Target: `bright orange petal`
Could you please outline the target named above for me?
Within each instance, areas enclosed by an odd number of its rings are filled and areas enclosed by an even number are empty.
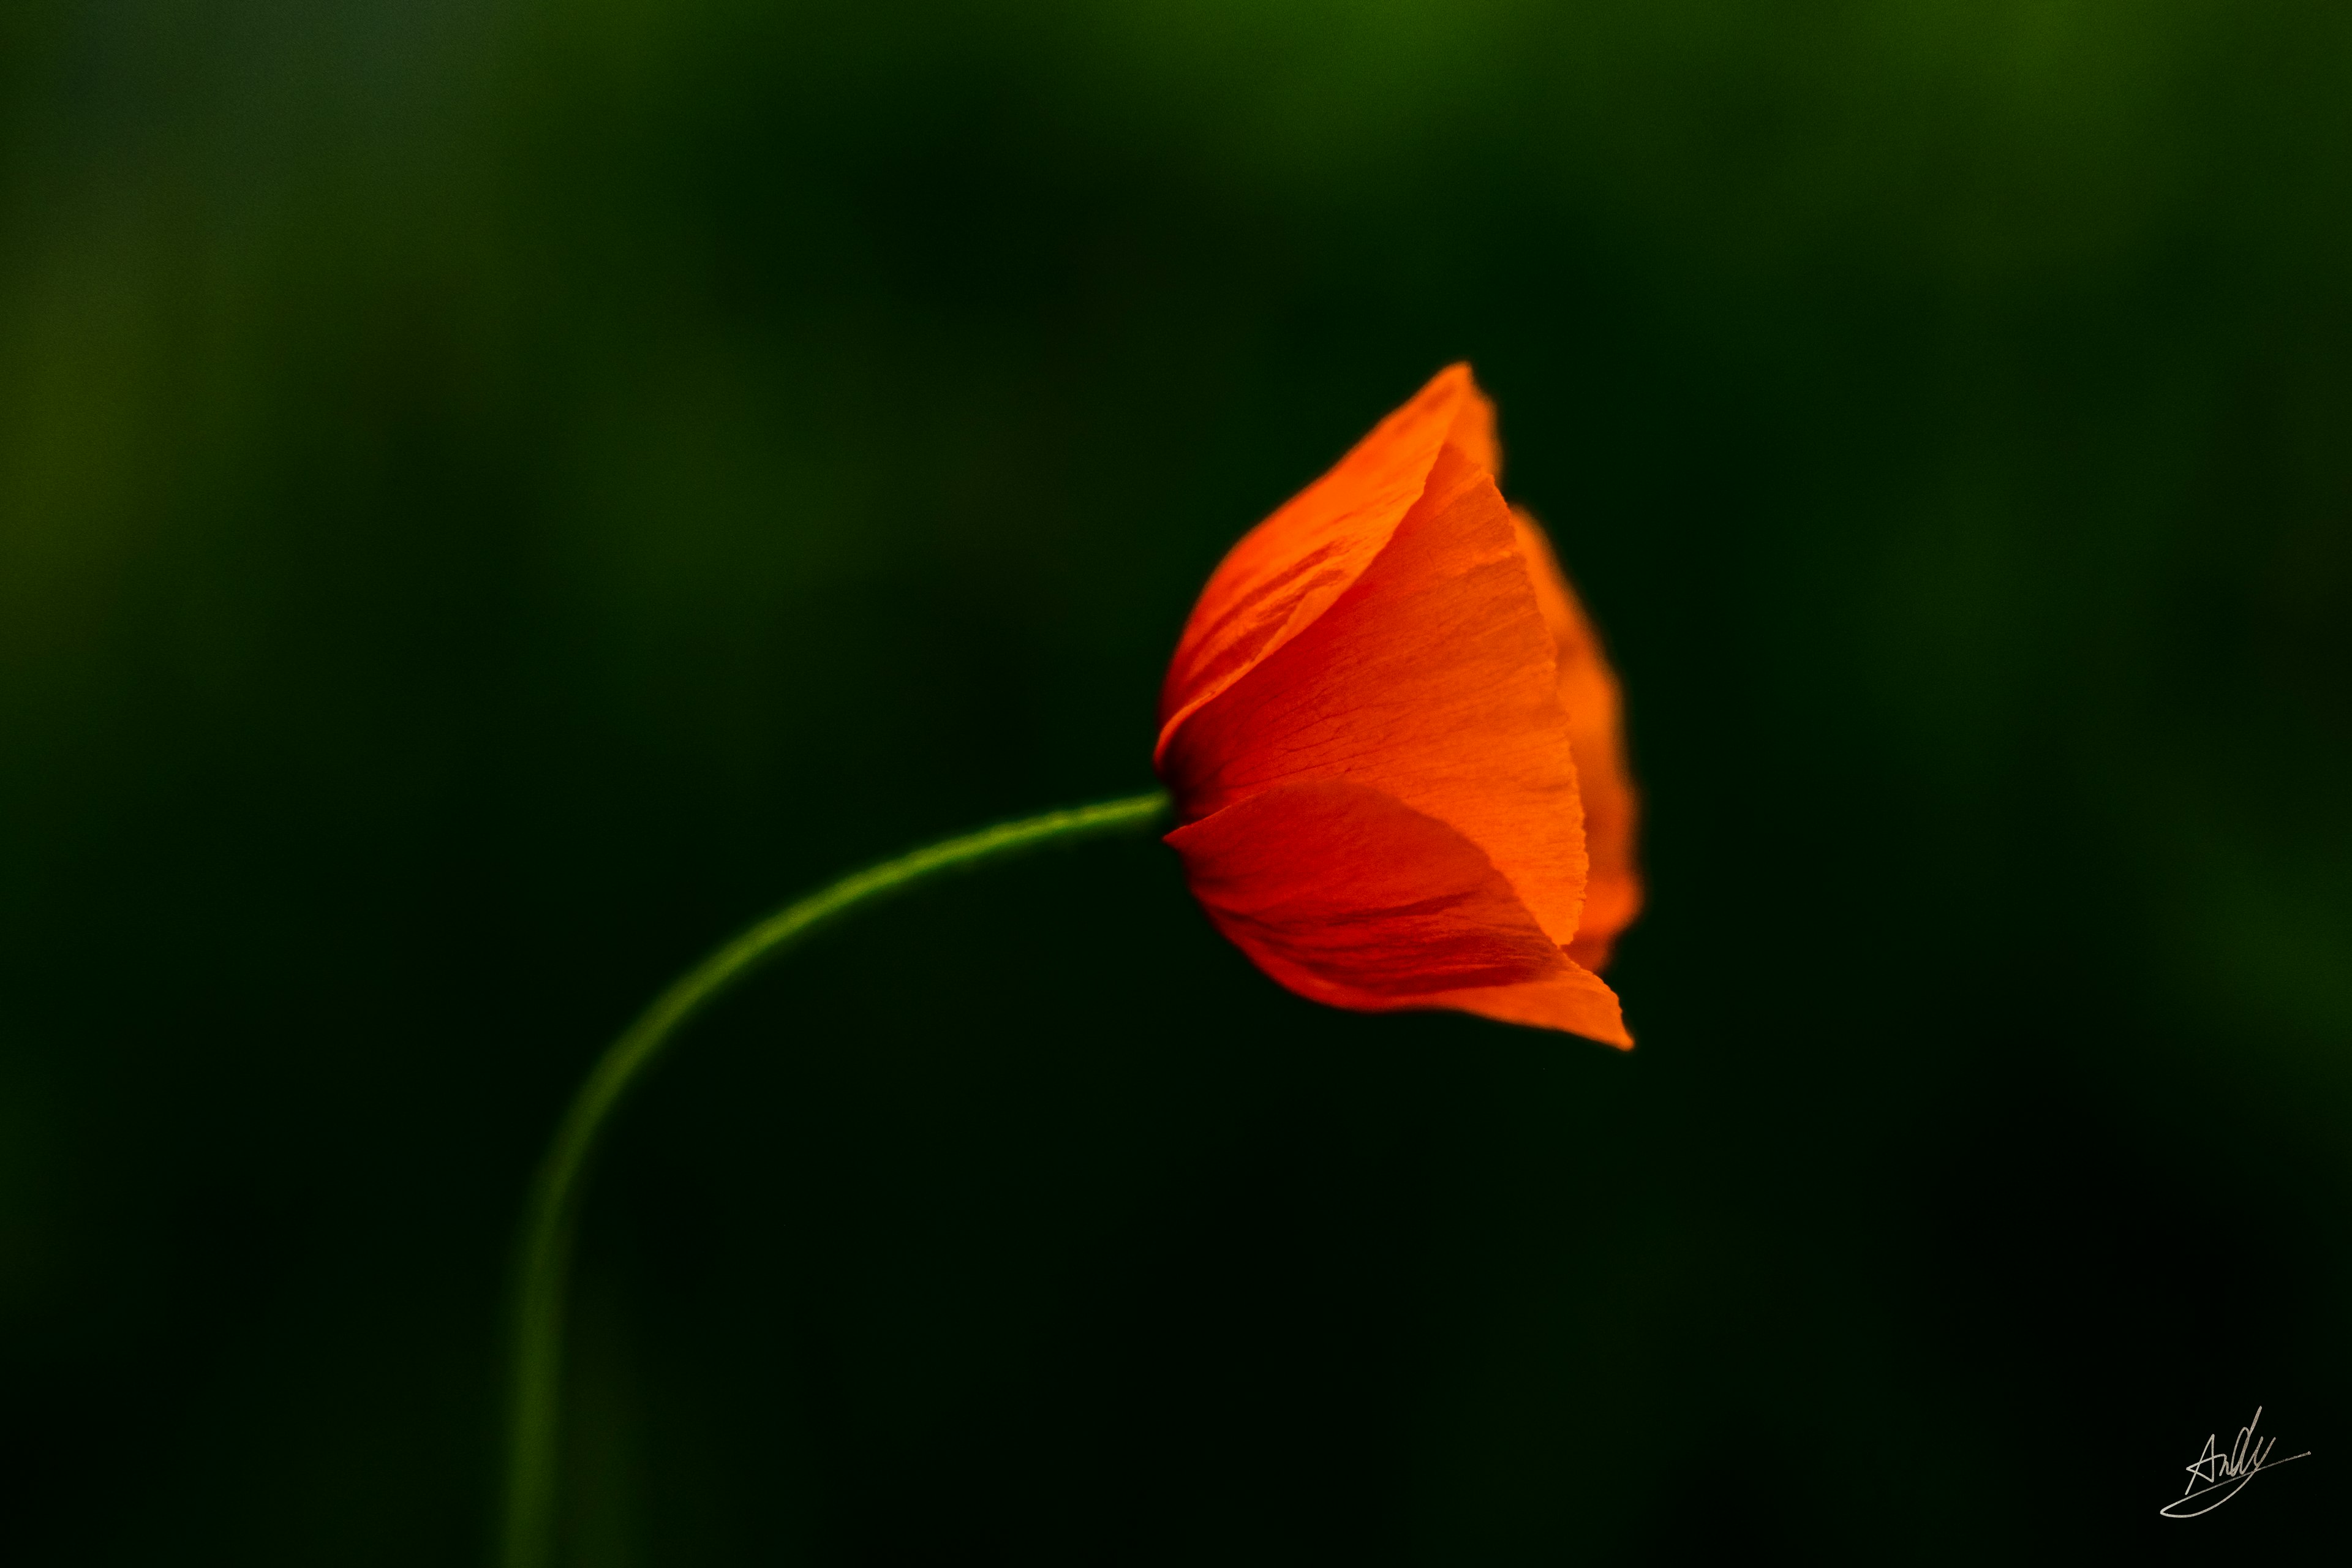
[[[1397,1005],[1440,992],[1549,979],[1567,962],[1477,846],[1454,829],[1368,785],[1337,778],[1282,784],[1171,833],[1168,840],[1182,855],[1193,890],[1223,930],[1259,961],[1278,965],[1312,994],[1358,1005]]]
[[[1440,451],[1451,440],[1489,470],[1497,460],[1492,406],[1475,386],[1465,364],[1441,371],[1413,399],[1387,417],[1333,468],[1238,542],[1213,574],[1188,621],[1163,689],[1159,757],[1177,726],[1321,616],[1371,565],[1421,494]]]
[[[1511,513],[1496,489],[1493,409],[1459,365],[1442,374],[1325,476],[1236,545],[1203,593],[1170,671],[1155,760],[1175,799],[1181,826],[1171,837],[1211,918],[1269,974],[1304,995],[1350,1007],[1444,1006],[1630,1045],[1612,992],[1591,972],[1641,900],[1631,851],[1635,800],[1625,774],[1615,680],[1538,528]],[[1595,902],[1587,907],[1586,806],[1580,771],[1592,777]]]
[[[1441,452],[1424,495],[1395,530],[1391,543],[1326,613],[1209,703],[1192,710],[1169,737],[1161,766],[1183,821],[1197,820],[1279,784],[1338,777],[1370,785],[1460,833],[1481,850],[1555,943],[1565,946],[1578,932],[1586,863],[1576,770],[1559,698],[1554,638],[1541,614],[1515,523],[1490,479],[1451,447]]]
[[[1621,689],[1592,627],[1539,525],[1524,511],[1513,510],[1522,552],[1528,558],[1539,607],[1556,644],[1559,695],[1566,714],[1583,804],[1588,873],[1581,919],[1570,954],[1590,970],[1604,968],[1615,939],[1640,910],[1643,893],[1634,854],[1639,803],[1631,779],[1623,740]]]
[[[1275,980],[1309,998],[1358,1010],[1454,1007],[1516,1023],[1565,1029],[1620,1046],[1631,1046],[1612,992],[1562,953],[1484,853],[1461,833],[1368,785],[1337,778],[1279,784],[1176,830],[1168,840],[1183,857],[1189,879],[1213,923]]]
[[[1441,377],[1459,372],[1467,392],[1457,405],[1454,422],[1446,437],[1446,442],[1455,447],[1475,466],[1483,469],[1499,484],[1502,473],[1502,456],[1496,431],[1496,418],[1494,405],[1475,384],[1467,363],[1450,367]]]
[[[1563,974],[1544,982],[1452,993],[1443,1005],[1505,1022],[1561,1030],[1628,1050],[1635,1042],[1622,1021],[1620,999],[1603,980],[1570,959]]]

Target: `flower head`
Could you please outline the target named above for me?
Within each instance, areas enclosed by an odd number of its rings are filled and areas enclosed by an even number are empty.
[[[1303,996],[1364,1011],[1445,1006],[1630,1046],[1615,994],[1594,973],[1641,901],[1632,849],[1635,799],[1622,762],[1617,683],[1538,527],[1501,498],[1493,410],[1463,364],[1444,371],[1324,475],[1238,542],[1211,578],[1189,620],[1163,688],[1156,764],[1173,795],[1180,826],[1169,836],[1210,919],[1269,975]]]

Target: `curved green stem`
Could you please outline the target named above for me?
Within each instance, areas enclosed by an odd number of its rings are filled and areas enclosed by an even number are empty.
[[[1166,792],[1154,793],[1028,818],[942,842],[851,875],[761,921],[716,951],[665,990],[601,1058],[570,1104],[533,1180],[520,1239],[513,1305],[513,1361],[503,1568],[549,1568],[552,1551],[564,1297],[583,1178],[598,1136],[620,1101],[685,1025],[727,988],[803,934],[866,900],[946,869],[1018,851],[1046,841],[1148,825],[1168,808]]]

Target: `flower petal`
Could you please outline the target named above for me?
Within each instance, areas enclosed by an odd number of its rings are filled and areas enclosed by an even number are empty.
[[[1163,686],[1159,757],[1177,726],[1327,611],[1379,554],[1423,489],[1441,448],[1452,439],[1471,460],[1491,469],[1498,461],[1492,406],[1475,386],[1466,364],[1455,364],[1440,373],[1412,400],[1391,415],[1328,471],[1238,542],[1213,574],[1189,619]]]
[[[1622,1022],[1620,999],[1602,979],[1571,960],[1565,973],[1551,980],[1509,986],[1451,993],[1442,1005],[1508,1023],[1559,1029],[1624,1049],[1631,1049],[1635,1042]]]
[[[1440,453],[1424,495],[1395,530],[1389,544],[1336,604],[1213,700],[1192,710],[1169,737],[1161,764],[1182,821],[1198,820],[1272,786],[1312,779],[1345,779],[1370,785],[1458,832],[1478,847],[1553,942],[1564,946],[1576,936],[1585,877],[1582,815],[1569,730],[1559,706],[1554,640],[1538,605],[1517,529],[1489,477],[1450,446]]]
[[[1559,695],[1566,715],[1583,805],[1588,870],[1584,901],[1570,955],[1590,970],[1604,968],[1615,938],[1640,911],[1643,891],[1634,856],[1639,801],[1631,779],[1623,739],[1621,689],[1590,620],[1560,568],[1543,529],[1525,511],[1513,509],[1521,551],[1528,561],[1538,604],[1556,645]]]
[[[1455,830],[1368,785],[1338,778],[1286,783],[1170,833],[1200,901],[1218,928],[1276,981],[1311,999],[1360,1010],[1444,1007],[1572,1032],[1630,1047],[1613,993],[1564,955],[1478,847]]]

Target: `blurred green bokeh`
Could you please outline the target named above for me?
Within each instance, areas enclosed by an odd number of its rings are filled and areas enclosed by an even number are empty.
[[[485,1550],[496,1470],[499,1289],[522,1179],[573,1079],[654,988],[733,927],[836,871],[992,818],[1145,788],[1157,678],[1192,594],[1226,545],[1445,361],[1467,356],[1501,404],[1512,493],[1549,522],[1622,665],[1647,800],[1654,903],[1612,972],[1643,1045],[1631,1056],[1460,1017],[1339,1016],[1282,994],[1209,932],[1157,845],[1094,846],[918,896],[829,937],[727,1006],[636,1105],[597,1182],[582,1289],[568,1559],[577,1563],[1075,1564],[2259,1560],[2341,1547],[2352,1405],[2352,12],[2304,0],[1520,3],[1517,0],[194,5],[98,0],[0,12],[0,1554],[12,1563],[459,1563]],[[2199,1521],[2158,1521],[2200,1442],[2263,1407],[2294,1467]]]

